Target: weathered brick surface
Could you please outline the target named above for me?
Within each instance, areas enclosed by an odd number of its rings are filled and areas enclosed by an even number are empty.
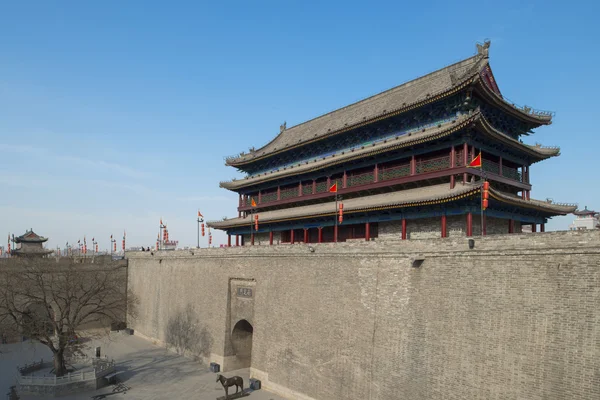
[[[140,296],[139,318],[130,325],[142,334],[164,341],[170,319],[190,305],[198,317],[197,328],[204,331],[210,359],[226,363],[231,346],[230,335],[240,306],[231,306],[230,283],[235,277],[254,284],[252,362],[253,374],[263,379],[263,384],[294,398],[337,399],[600,399],[600,232],[559,232],[475,237],[475,248],[469,251],[466,237],[406,241],[381,239],[376,241],[312,245],[289,245],[197,250],[165,254],[129,253],[129,287]],[[421,268],[411,268],[413,258],[424,258]]]

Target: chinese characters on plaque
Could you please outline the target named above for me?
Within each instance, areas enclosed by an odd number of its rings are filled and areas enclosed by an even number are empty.
[[[244,297],[251,298],[253,295],[252,288],[240,287],[238,287],[237,290],[237,296],[240,297]]]

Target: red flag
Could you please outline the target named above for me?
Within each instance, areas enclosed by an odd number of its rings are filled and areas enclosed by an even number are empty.
[[[338,187],[337,182],[335,183],[329,188],[329,192],[336,193],[337,193],[338,189]]]
[[[203,219],[203,216],[199,210],[198,211],[198,217],[202,217]]]
[[[481,151],[478,156],[477,156],[470,162],[468,166],[471,167],[478,167],[478,168],[482,167],[482,164]]]
[[[256,207],[257,205],[254,199],[255,198],[251,198],[251,205],[252,207]]]

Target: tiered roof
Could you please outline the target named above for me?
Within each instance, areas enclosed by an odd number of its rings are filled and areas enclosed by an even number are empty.
[[[489,41],[482,45],[478,45],[478,51],[476,55],[368,98],[287,129],[283,124],[279,135],[260,149],[226,158],[226,164],[240,168],[260,160],[343,133],[349,130],[403,113],[454,94],[472,84],[492,103],[500,107],[523,121],[537,125],[551,123],[552,113],[536,111],[528,107],[521,108],[507,101],[481,78],[482,71],[489,68],[488,57]]]
[[[543,160],[560,154],[560,147],[546,147],[526,145],[499,131],[492,127],[480,111],[476,110],[472,113],[459,116],[453,120],[417,132],[374,141],[371,145],[354,148],[349,151],[341,151],[337,154],[308,161],[290,167],[231,181],[220,182],[221,187],[231,190],[235,190],[253,185],[303,173],[307,173],[335,165],[381,153],[412,146],[444,137],[465,128],[477,126],[481,134],[500,140],[506,145],[528,155],[534,162]]]
[[[49,239],[38,235],[31,229],[24,234],[20,236],[15,238],[15,242],[18,243],[24,242],[33,243],[41,243],[45,242]]]

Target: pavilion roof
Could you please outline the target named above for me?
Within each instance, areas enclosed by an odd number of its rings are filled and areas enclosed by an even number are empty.
[[[32,230],[26,231],[23,235],[16,237],[15,238],[15,242],[19,243],[22,242],[39,242],[39,243],[47,241],[48,239],[37,234],[31,229]]]
[[[488,64],[489,41],[482,46],[478,44],[478,54],[375,95],[289,128],[281,125],[279,135],[259,149],[226,158],[226,165],[241,167],[267,157],[313,142],[417,108],[462,90],[473,82],[480,81],[480,73]],[[550,113],[540,113],[528,107],[518,107],[508,101],[482,83],[483,92],[490,100],[527,121],[539,123],[550,123],[551,117]]]
[[[594,216],[600,213],[596,212],[598,211],[588,210],[586,205],[585,208],[582,210],[577,210],[573,212],[573,214],[578,215],[590,215]]]
[[[490,125],[481,112],[478,110],[472,113],[460,115],[454,120],[442,123],[434,127],[412,133],[376,141],[367,146],[358,147],[349,151],[343,151],[325,158],[317,159],[297,165],[269,172],[230,181],[220,182],[221,187],[231,190],[235,190],[261,183],[294,175],[315,171],[338,164],[342,164],[354,159],[361,158],[388,151],[423,143],[449,135],[461,129],[471,126],[478,126],[481,133],[500,140],[508,146],[519,149],[530,156],[536,161],[559,155],[561,150],[557,147],[546,147],[526,145],[499,131]]]
[[[372,211],[384,209],[425,205],[431,205],[453,201],[479,193],[481,189],[479,184],[458,184],[451,190],[448,183],[411,189],[349,199],[343,201],[345,214],[364,211]],[[335,201],[330,201],[325,203],[268,211],[259,213],[259,220],[262,224],[314,217],[335,215]],[[517,204],[526,208],[535,208],[556,215],[563,215],[574,211],[576,206],[570,205],[554,204],[543,201],[533,200],[524,200],[517,196],[501,192],[490,188],[490,195],[500,201]],[[211,221],[207,223],[212,228],[224,229],[247,226],[251,223],[251,217],[247,216],[218,221]]]

